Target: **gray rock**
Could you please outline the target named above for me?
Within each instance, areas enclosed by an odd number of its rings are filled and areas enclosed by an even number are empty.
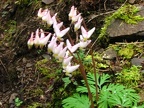
[[[107,49],[105,52],[104,50],[103,57],[101,57],[105,60],[115,60],[117,56],[117,52],[112,48]]]
[[[134,58],[132,59],[131,60],[131,64],[134,65],[138,66],[142,66],[143,61],[144,63],[144,58]]]
[[[27,62],[26,67],[30,67],[34,65],[32,63],[28,63]]]
[[[42,56],[44,59],[51,60],[51,56],[47,54],[43,54]]]
[[[12,93],[10,96],[9,100],[9,104],[14,103],[14,99],[19,95],[16,93]]]
[[[42,0],[42,2],[46,4],[49,4],[55,1],[53,0]]]
[[[139,22],[136,24],[128,24],[121,20],[117,19],[113,21],[110,26],[108,26],[107,32],[108,36],[112,38],[113,37],[129,36],[138,36],[136,35],[140,36],[144,36],[144,21]],[[141,10],[138,12],[138,15],[140,15],[144,17],[144,6],[139,6],[137,7]]]

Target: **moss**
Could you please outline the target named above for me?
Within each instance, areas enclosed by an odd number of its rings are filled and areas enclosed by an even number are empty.
[[[131,5],[127,4],[129,5],[124,5],[124,6],[120,8],[110,16],[105,18],[104,26],[101,28],[100,34],[98,38],[100,40],[105,40],[107,41],[108,39],[106,37],[107,34],[106,33],[108,27],[111,23],[112,21],[116,19],[120,19],[129,24],[137,24],[137,22],[142,21],[144,20],[144,17],[140,16],[141,15],[136,15],[136,14],[139,10],[136,6],[132,5]]]
[[[33,102],[32,104],[27,107],[29,108],[42,108],[42,104],[37,102]]]
[[[33,90],[32,93],[33,96],[38,96],[43,95],[43,90],[41,88],[37,88]]]
[[[122,56],[127,59],[133,58],[132,57],[134,54],[134,50],[129,48],[121,48],[123,49],[119,50],[118,54],[121,56]]]
[[[36,65],[35,65],[39,72],[43,75],[44,75],[44,78],[43,79],[53,78],[57,78],[56,75],[57,77],[60,73],[61,75],[62,67],[61,69],[61,64],[57,63],[56,64],[53,60],[43,59],[38,61],[37,61]]]
[[[138,83],[140,80],[141,79],[140,68],[136,66],[132,66],[131,68],[125,68],[120,72],[122,73],[119,73],[117,77],[118,81],[119,82],[123,84],[127,87],[137,87],[138,85]]]

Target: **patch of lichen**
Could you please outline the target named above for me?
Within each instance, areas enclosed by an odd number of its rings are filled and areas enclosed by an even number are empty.
[[[140,16],[141,15],[136,15],[137,12],[138,14],[139,8],[133,5],[128,4],[126,5],[125,5],[120,8],[110,16],[106,17],[105,20],[104,25],[101,29],[100,34],[98,38],[100,40],[105,40],[107,42],[108,40],[106,36],[107,35],[106,32],[108,27],[111,23],[112,21],[116,19],[120,19],[129,24],[137,24],[139,22],[144,20],[144,17]]]

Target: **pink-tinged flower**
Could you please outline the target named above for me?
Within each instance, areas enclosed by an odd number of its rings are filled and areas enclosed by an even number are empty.
[[[57,37],[54,36],[56,35],[54,35],[51,40],[49,44],[48,45],[48,52],[52,52],[54,47],[57,46],[56,40],[57,42]]]
[[[62,64],[64,69],[68,64],[69,66],[71,59],[72,61],[73,56],[69,56],[71,57],[64,58]]]
[[[47,8],[47,13],[46,13],[42,16],[42,20],[46,22],[47,22],[48,27],[50,27],[55,21],[56,23],[56,17],[57,13],[53,15],[55,16],[52,17],[49,10]]]
[[[48,42],[51,36],[51,34],[50,32],[47,36],[43,37],[40,38],[39,41],[40,48],[43,48]]]
[[[34,43],[35,47],[38,48],[39,44],[39,29],[37,29],[35,34]]]
[[[50,17],[51,19],[50,12],[47,8],[47,13],[46,14],[42,16],[42,20],[48,22],[46,21],[50,18],[47,17]]]
[[[44,38],[45,36],[44,32],[41,28],[40,30],[40,38]]]
[[[53,25],[53,28],[58,27],[59,30],[63,25],[63,22],[57,23],[56,21]]]
[[[56,22],[56,17],[57,13],[55,14],[54,15],[54,16],[50,18],[49,16],[49,19],[47,21],[48,27],[49,27]]]
[[[69,19],[70,21],[74,15],[75,17],[77,13],[77,9],[73,6],[72,5],[69,15],[68,13]]]
[[[83,26],[81,26],[81,30],[84,41],[90,38],[90,37],[93,33],[95,31],[95,27],[94,27],[90,30],[87,32]]]
[[[68,27],[65,29],[61,31],[59,28],[59,26],[55,25],[54,28],[55,33],[58,38],[60,39],[69,31],[70,27]]]
[[[81,13],[79,13],[79,14],[72,17],[72,23],[74,23],[78,21],[79,17],[81,17]]]
[[[34,33],[32,31],[31,36],[27,43],[28,47],[28,49],[31,49],[34,44]]]
[[[40,17],[41,18],[47,14],[48,10],[49,9],[46,9],[42,11],[42,9],[41,7],[38,11],[38,15],[37,13],[38,17]]]
[[[64,71],[66,75],[70,77],[72,76],[71,73],[75,71],[75,70],[79,68],[80,65],[78,65],[72,66],[68,65],[64,68],[63,73]]]
[[[57,46],[53,48],[53,55],[56,59],[58,55],[63,48],[64,42],[59,42],[61,43]]]
[[[81,15],[78,19],[78,20],[74,25],[74,31],[76,32],[81,26],[81,24],[83,20],[83,18],[81,18]]]
[[[57,14],[56,12],[52,18],[53,22],[53,24],[56,23],[57,25],[57,22],[56,18]]]
[[[59,60],[60,61],[62,61],[64,58],[66,53],[67,47],[65,47],[65,48],[61,50],[57,57]]]
[[[66,44],[68,48],[72,53],[76,51],[79,47],[79,43],[78,43],[73,46],[71,44],[69,40],[67,38],[66,43]]]
[[[80,48],[84,48],[88,46],[87,45],[92,41],[90,40],[88,40],[86,41],[80,41],[79,46]]]

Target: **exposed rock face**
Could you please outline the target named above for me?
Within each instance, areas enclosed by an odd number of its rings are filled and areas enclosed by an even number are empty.
[[[109,26],[107,30],[108,36],[112,38],[114,37],[129,36],[143,36],[144,38],[144,21],[139,22],[136,24],[128,24],[121,20],[117,19],[115,20],[114,20],[110,26]],[[138,15],[142,15],[140,16],[144,17],[144,6],[141,6],[140,8],[140,12],[139,10]]]

